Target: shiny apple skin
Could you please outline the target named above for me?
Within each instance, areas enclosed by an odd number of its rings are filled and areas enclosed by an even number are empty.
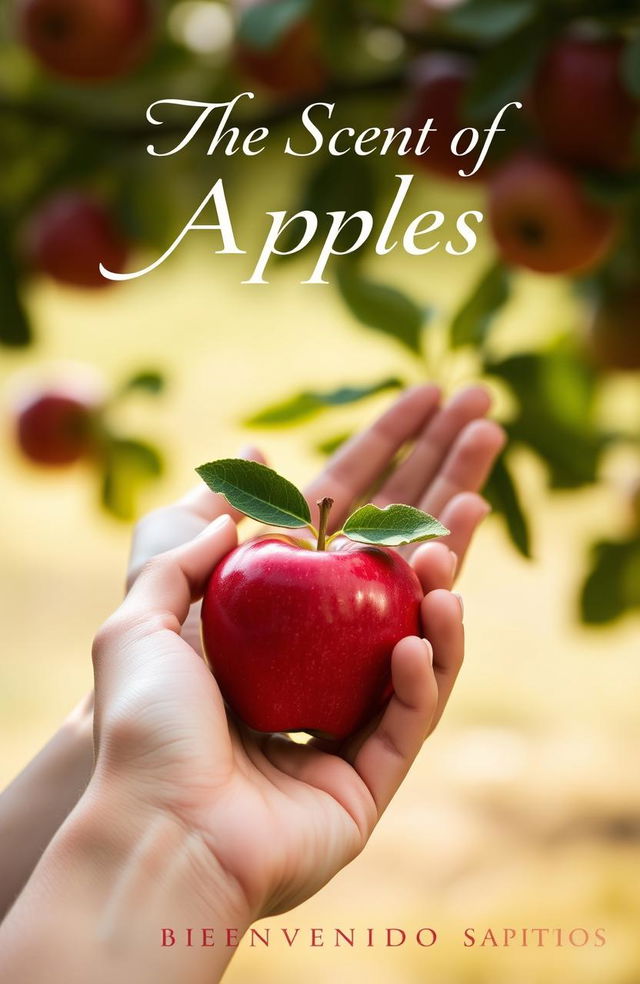
[[[269,536],[247,541],[224,558],[211,575],[203,599],[202,624],[205,653],[226,702],[248,726],[260,732],[302,731],[344,739],[380,711],[392,692],[390,668],[392,647],[406,635],[421,635],[420,606],[423,594],[416,574],[395,551],[341,542],[339,549],[321,552],[303,547],[288,537]]]

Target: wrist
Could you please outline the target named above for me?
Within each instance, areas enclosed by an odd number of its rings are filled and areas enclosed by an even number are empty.
[[[161,980],[167,984],[204,984],[219,979],[253,917],[239,887],[223,869],[197,832],[189,831],[175,816],[145,806],[120,782],[99,786],[93,782],[50,846],[5,926],[12,938],[4,941],[2,951],[15,959],[24,980],[59,983],[51,973],[51,959],[58,961],[60,982],[84,976],[100,984],[118,978],[144,984]],[[47,923],[46,938],[33,927]],[[59,907],[51,919],[52,894]]]

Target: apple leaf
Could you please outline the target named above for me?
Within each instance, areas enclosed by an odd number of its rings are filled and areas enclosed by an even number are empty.
[[[102,504],[106,511],[116,518],[125,521],[130,521],[136,518],[138,496],[146,484],[162,475],[163,469],[163,462],[160,454],[155,447],[137,440],[125,438],[111,438],[105,449],[104,469],[102,477],[101,498]]]
[[[361,275],[353,265],[343,263],[337,269],[337,284],[344,302],[356,319],[366,326],[391,337],[417,355],[421,353],[421,340],[422,330],[429,312],[401,291],[388,285],[372,281]]]
[[[243,14],[238,25],[238,38],[251,47],[260,50],[269,50],[275,46],[293,25],[297,23],[308,14],[311,4],[310,0],[271,0],[271,3],[261,3],[250,6]]]
[[[137,390],[141,390],[155,395],[161,393],[165,387],[166,381],[162,373],[153,369],[139,371],[125,381],[121,388],[121,393],[126,393]]]
[[[291,483],[266,466],[256,462],[239,459],[221,459],[199,466],[196,471],[212,491],[223,495],[232,506],[249,517],[265,524],[290,528],[300,528],[310,524],[311,518],[309,507],[301,492]]]
[[[492,265],[482,276],[467,299],[463,303],[454,316],[450,326],[451,346],[455,348],[467,345],[479,346],[484,343],[495,317],[509,298],[510,284],[510,276],[505,267],[499,262]]]
[[[450,531],[431,515],[411,506],[400,504],[394,504],[381,508],[368,504],[356,510],[348,519],[343,528],[343,533],[351,539],[358,542],[391,546],[396,546],[428,540],[436,537],[448,535]]]
[[[390,389],[397,389],[403,387],[403,381],[395,377],[391,377],[374,384],[362,386],[343,386],[331,391],[304,391],[286,400],[268,406],[245,421],[247,426],[277,426],[310,417],[326,408],[354,403]]]

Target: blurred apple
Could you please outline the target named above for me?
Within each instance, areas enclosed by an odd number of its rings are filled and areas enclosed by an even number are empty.
[[[617,225],[611,212],[588,198],[575,174],[569,169],[543,156],[526,152],[519,152],[504,163],[492,176],[489,183],[488,216],[494,237],[505,262],[543,273],[557,274],[578,272],[592,267],[602,260],[612,245]]]
[[[428,152],[414,158],[421,168],[451,179],[459,179],[458,170],[465,167],[465,159],[452,154],[451,143],[456,133],[467,125],[462,118],[462,103],[466,87],[472,75],[472,61],[464,56],[452,53],[437,52],[424,55],[414,61],[410,70],[408,82],[409,91],[406,103],[401,112],[402,125],[411,127],[414,132],[419,131],[428,119],[433,118],[435,129],[428,137]]]
[[[67,379],[57,383],[44,383],[25,388],[18,392],[12,408],[16,441],[21,452],[33,463],[44,466],[68,466],[89,455],[94,446],[97,415],[101,407],[104,394],[100,387],[91,385],[84,380]]]
[[[640,117],[640,107],[623,86],[620,63],[623,43],[617,40],[586,40],[578,38],[561,38],[552,45],[540,66],[533,88],[533,110],[542,136],[548,148],[555,154],[576,165],[617,170],[633,165],[633,136]]]
[[[275,94],[293,97],[316,93],[324,88],[328,80],[328,68],[322,52],[319,34],[314,23],[305,17],[294,22],[271,47],[265,48],[252,45],[244,40],[237,40],[235,51],[236,64],[244,75]],[[234,6],[239,16],[252,8],[272,2],[272,0],[235,0]]]
[[[152,0],[19,0],[17,7],[17,24],[19,35],[40,63],[49,71],[62,77],[74,80],[97,81],[112,79],[127,73],[137,66],[147,52],[152,38],[154,17]]]
[[[61,283],[86,288],[101,288],[113,283],[101,275],[99,268],[101,261],[110,271],[121,272],[125,267],[129,251],[129,245],[106,206],[97,198],[80,191],[66,191],[58,193],[43,203],[28,219],[23,233],[23,245],[28,263],[36,270],[50,276]]]

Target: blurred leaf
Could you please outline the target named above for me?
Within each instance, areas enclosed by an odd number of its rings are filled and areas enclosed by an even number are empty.
[[[19,274],[13,251],[10,232],[4,220],[0,220],[0,344],[9,347],[26,347],[33,341],[29,318],[19,293]]]
[[[163,473],[163,461],[157,449],[145,443],[131,439],[121,439],[111,438],[106,450],[101,495],[103,507],[118,519],[129,521],[136,517],[138,496],[143,486]]]
[[[247,426],[276,426],[308,418],[329,407],[350,404],[387,390],[400,388],[404,385],[402,380],[391,377],[377,383],[361,387],[343,387],[330,391],[323,392],[315,391],[305,391],[286,400],[269,406],[246,420]]]
[[[483,41],[492,42],[501,40],[526,24],[532,19],[537,9],[536,0],[471,0],[449,12],[443,20],[447,28],[459,34]]]
[[[502,263],[496,263],[483,275],[471,294],[458,310],[451,323],[450,330],[451,346],[456,348],[466,345],[481,346],[485,340],[495,316],[508,299],[510,288],[510,274]]]
[[[337,270],[337,283],[341,294],[347,306],[356,319],[368,327],[392,337],[418,356],[421,351],[421,330],[426,319],[427,311],[398,289],[369,280],[362,276],[352,264],[341,264]]]
[[[338,157],[328,157],[312,171],[303,185],[301,194],[293,210],[295,212],[310,210],[318,216],[320,225],[324,222],[329,226],[331,220],[327,213],[331,211],[345,211],[349,213],[362,210],[375,213],[376,189],[372,164],[368,159],[352,154],[346,154]],[[282,263],[290,258],[286,253],[296,245],[300,233],[293,225],[283,235],[281,249],[286,255],[277,258]],[[311,244],[292,256],[299,257],[311,248]]]
[[[251,518],[266,524],[291,528],[299,528],[311,523],[309,507],[301,492],[290,482],[266,466],[256,462],[239,459],[220,459],[197,467],[196,471],[211,490],[224,496],[232,506]]]
[[[614,620],[632,608],[640,608],[640,539],[637,535],[628,540],[622,541],[605,541],[595,544],[592,550],[592,562],[582,589],[580,601],[581,615],[584,622],[588,624],[604,624]]]
[[[637,99],[640,99],[640,35],[637,34],[628,40],[622,53],[621,66],[622,79],[626,88],[630,95]]]
[[[448,535],[450,531],[431,515],[411,506],[403,504],[391,504],[382,509],[372,504],[367,504],[355,511],[347,520],[343,528],[343,533],[352,540],[363,543],[396,546],[417,542],[421,542],[437,537]]]
[[[504,454],[499,457],[483,490],[483,495],[491,505],[494,511],[504,519],[511,541],[519,552],[527,559],[531,559],[531,541],[528,520],[521,504],[517,488]]]
[[[166,384],[166,380],[163,374],[155,370],[145,370],[136,373],[123,383],[121,390],[122,394],[137,390],[142,390],[155,395],[161,393],[165,388]]]
[[[266,3],[259,3],[249,7],[242,14],[238,28],[238,39],[255,49],[267,50],[274,47],[290,28],[308,14],[312,5],[312,0],[271,0]]]
[[[315,445],[315,449],[320,453],[328,456],[332,454],[352,437],[352,432],[344,432],[325,439]]]
[[[499,377],[509,384],[519,405],[516,417],[507,427],[512,440],[527,444],[543,459],[549,470],[551,487],[559,489],[576,488],[596,481],[600,458],[608,439],[596,430],[593,421],[593,403],[595,395],[595,381],[590,369],[566,352],[553,350],[546,353],[526,353],[484,365],[486,372]]]
[[[478,61],[475,73],[465,96],[465,110],[471,119],[482,122],[493,119],[500,109],[510,102],[523,101],[546,46],[549,34],[548,28],[538,20],[534,20],[518,31],[496,44],[491,45]]]
[[[587,173],[584,177],[584,185],[588,194],[593,198],[605,205],[618,206],[627,204],[632,200],[640,198],[640,173],[636,172],[625,174],[613,174],[599,171]]]

